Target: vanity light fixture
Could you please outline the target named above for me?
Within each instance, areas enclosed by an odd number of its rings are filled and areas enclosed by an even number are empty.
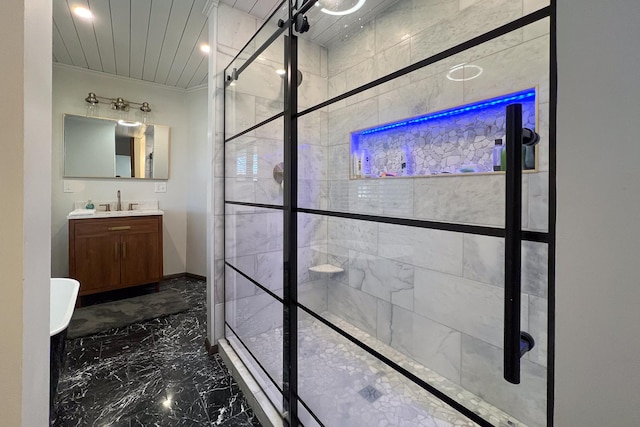
[[[334,10],[328,9],[324,6],[321,10],[323,13],[336,16],[340,16],[347,15],[353,13],[357,11],[365,4],[366,0],[358,0],[358,2],[352,7],[348,9],[344,10]],[[343,3],[341,2],[337,2],[334,0],[334,3]],[[316,5],[320,6],[320,1]]]
[[[142,111],[143,122],[146,123],[148,116],[148,114],[151,110],[149,103],[145,101],[141,103],[127,100],[121,97],[114,98],[110,98],[97,95],[90,91],[85,100],[89,105],[87,108],[87,115],[92,115],[91,112],[95,114],[95,108],[101,101],[110,104],[111,109],[115,110],[120,113],[128,112],[131,105],[140,106],[138,110]],[[126,124],[120,123],[122,124],[126,126]],[[123,119],[122,121],[127,121]]]
[[[476,78],[480,76],[483,72],[483,68],[477,65],[473,64],[467,64],[463,63],[458,65],[457,65],[450,68],[446,76],[446,78],[452,81],[459,82],[468,81]]]

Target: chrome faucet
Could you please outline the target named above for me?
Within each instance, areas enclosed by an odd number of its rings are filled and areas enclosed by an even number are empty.
[[[118,211],[122,211],[121,197],[121,193],[119,189],[117,192],[117,201],[116,210]]]

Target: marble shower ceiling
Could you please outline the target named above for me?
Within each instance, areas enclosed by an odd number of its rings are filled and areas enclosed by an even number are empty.
[[[205,0],[53,0],[53,62],[186,89],[208,83],[208,56],[200,50],[200,45],[208,42],[208,28],[207,19],[203,12],[209,1]],[[281,0],[222,0],[221,2],[261,19],[268,17]],[[94,15],[93,20],[88,21],[74,15],[70,10],[78,6],[90,9]]]

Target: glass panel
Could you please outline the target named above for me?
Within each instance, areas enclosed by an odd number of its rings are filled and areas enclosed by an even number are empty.
[[[314,167],[301,166],[299,201],[300,207],[457,223],[503,227],[505,212],[505,181],[503,172],[465,173],[471,171],[491,171],[495,140],[504,138],[506,105],[513,102],[523,102],[523,123],[540,133],[541,141],[535,148],[535,157],[526,161],[536,169],[523,174],[523,229],[546,230],[548,226],[548,172],[549,48],[548,19],[506,35],[505,39],[519,42],[505,45],[502,38],[484,44],[456,56],[454,63],[475,66],[451,70],[449,60],[439,62],[336,103],[299,118],[300,164],[315,163]],[[535,93],[535,97],[511,101],[503,95]],[[365,131],[378,132],[367,136],[373,145],[358,147]],[[377,172],[373,177],[372,170],[383,170],[386,177],[382,180]],[[362,178],[353,179],[359,163]],[[481,70],[481,75],[466,77]],[[323,167],[316,164],[324,159]]]
[[[476,426],[472,422],[387,366],[308,315],[299,310],[298,334],[299,348],[299,380],[298,387],[300,397],[325,426],[347,425],[355,427],[360,426],[389,425],[397,426],[412,425],[443,425]]]
[[[282,117],[258,128],[252,132],[253,136],[245,135],[225,143],[225,197],[227,201],[257,203],[282,206],[283,200],[282,174],[284,157],[283,140],[284,124]]]
[[[283,100],[285,79],[284,72],[284,33],[279,36],[254,59],[250,59],[278,28],[277,23],[279,19],[287,20],[287,12],[280,9],[261,29],[237,58],[227,68],[224,75],[227,81],[225,85],[225,138],[229,138],[248,129],[253,126],[283,112],[284,108]],[[237,75],[237,79],[233,79],[233,75]]]
[[[225,337],[231,345],[258,384],[260,388],[267,396],[276,409],[281,413],[283,412],[282,392],[270,378],[264,370],[260,366],[256,360],[244,345],[238,336],[237,337],[227,325],[225,331]]]
[[[504,239],[355,220],[306,215],[299,218],[299,248],[312,241],[319,243],[315,248],[321,260],[299,257],[299,301],[306,307],[485,418],[491,417],[500,421],[496,426],[511,421],[518,425],[542,425],[546,415],[547,281],[547,244],[522,242],[522,290],[521,329],[534,337],[537,346],[522,360],[522,385],[514,386],[502,380],[504,279]],[[318,269],[313,267],[326,259],[327,264]],[[322,241],[326,229],[326,246]]]
[[[302,106],[311,106],[382,77],[510,22],[549,4],[549,0],[527,0],[523,2],[508,0],[491,0],[462,2],[450,1],[382,0],[362,2],[363,6],[352,13],[338,15],[325,13],[335,9],[343,11],[350,6],[357,6],[360,2],[349,0],[338,2],[334,0],[320,0],[317,5],[307,14],[311,23],[310,31],[300,36],[305,39],[299,66],[304,74],[311,73],[309,81],[313,81],[315,73],[328,79],[328,87],[324,99],[321,92],[315,91],[313,96],[303,99]],[[518,44],[539,34],[542,30],[535,25],[525,30],[519,30],[498,40],[494,45],[493,53]],[[447,68],[460,63],[459,58],[452,58],[441,65]],[[315,50],[320,49],[320,55],[304,55]],[[316,62],[315,57],[327,60]],[[314,87],[313,83],[307,87]]]
[[[234,267],[280,297],[283,293],[283,280],[282,276],[283,260],[282,254],[283,244],[283,211],[272,209],[263,209],[240,206],[227,205],[225,220],[225,260]]]
[[[228,325],[231,329],[279,388],[282,389],[282,312],[283,308],[281,303],[266,293],[239,274],[227,266],[225,273],[225,318]]]
[[[493,108],[498,97],[534,89],[536,98],[525,110],[523,122],[541,134],[532,170],[523,175],[523,227],[545,231],[548,226],[549,21],[544,20],[298,118],[298,204],[304,208],[504,227],[504,172],[486,172],[493,159],[494,140],[504,138],[504,114],[484,113],[472,119],[460,112],[477,111],[488,102]],[[532,334],[538,345],[522,359],[522,384],[514,386],[502,379],[504,278],[504,239],[439,231],[298,213],[298,298],[301,305],[406,369],[493,424],[543,426],[546,415],[547,244],[523,243],[522,330]],[[358,10],[359,0],[322,0],[308,14],[312,30],[299,41],[300,111],[451,47],[547,5],[547,0],[442,2],[369,0]],[[414,383],[303,311],[299,311],[298,338],[298,393],[314,415],[300,408],[301,422],[316,426],[315,416],[325,425],[476,425]],[[263,366],[280,388],[282,384],[282,304],[233,269],[226,266],[226,302],[227,334],[235,348],[244,347],[244,363]],[[278,296],[282,296],[283,211],[226,204],[225,261]],[[282,117],[227,143],[225,180],[227,201],[282,205],[282,190],[275,174],[282,159],[283,121]],[[226,138],[235,135],[282,112],[284,81],[275,72],[283,63],[284,36],[280,36],[226,88]],[[228,70],[238,69],[275,29],[275,18],[255,36],[251,45]],[[346,15],[329,14],[335,6],[357,9]],[[429,125],[408,130],[403,125],[414,121]],[[363,135],[395,129],[364,142]],[[264,380],[259,367],[253,373]]]

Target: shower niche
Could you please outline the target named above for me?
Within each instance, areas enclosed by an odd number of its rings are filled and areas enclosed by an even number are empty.
[[[525,90],[488,99],[352,132],[350,150],[350,179],[398,177],[418,177],[463,174],[491,173],[504,171],[502,151],[509,145],[505,140],[505,116],[506,106],[512,103],[521,103],[523,110],[523,127],[533,130],[537,128],[536,112],[537,108],[535,87]],[[523,170],[537,170],[537,155],[535,146],[523,147]]]

